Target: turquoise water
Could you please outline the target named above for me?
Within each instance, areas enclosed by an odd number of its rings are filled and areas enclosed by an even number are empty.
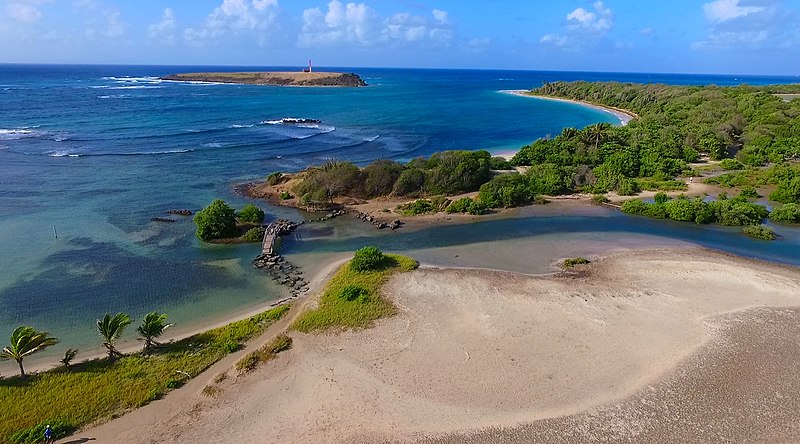
[[[291,88],[161,82],[155,77],[176,72],[209,70],[205,67],[49,66],[0,65],[0,339],[21,323],[48,330],[67,346],[88,349],[98,344],[92,322],[106,312],[125,311],[138,318],[150,310],[166,310],[174,322],[185,329],[229,316],[282,297],[286,292],[248,264],[260,247],[204,245],[195,239],[189,217],[170,225],[149,221],[172,208],[199,209],[218,196],[240,207],[247,200],[233,194],[233,184],[267,176],[272,171],[295,171],[330,158],[366,163],[379,158],[404,160],[446,149],[502,149],[517,147],[570,126],[580,127],[597,122],[617,122],[612,115],[574,105],[512,96],[499,91],[535,87],[546,81],[575,79],[730,84],[791,82],[790,78],[531,72],[356,69],[371,86],[357,89]],[[453,266],[497,266],[523,272],[546,272],[552,257],[637,245],[700,244],[754,257],[797,264],[798,231],[778,226],[782,241],[771,243],[753,241],[724,229],[633,218],[602,209],[580,210],[568,216],[536,207],[517,218],[481,219],[460,227],[448,226],[384,233],[346,219],[303,228],[283,246],[288,257],[313,271],[327,258],[340,256],[367,243],[414,255],[424,261]],[[274,123],[284,117],[315,118],[323,123],[298,128]],[[269,207],[269,218],[304,218],[297,210]],[[508,259],[496,246],[510,249],[525,261]]]

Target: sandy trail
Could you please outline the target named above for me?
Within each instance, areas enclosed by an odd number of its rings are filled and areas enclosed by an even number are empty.
[[[608,412],[624,412],[641,399],[662,402],[657,395],[676,393],[670,383],[683,373],[693,383],[734,393],[750,387],[748,376],[715,377],[712,370],[760,365],[773,370],[764,372],[762,392],[770,399],[758,405],[783,408],[787,400],[800,399],[800,372],[786,372],[788,383],[779,376],[787,361],[798,361],[791,348],[775,349],[772,354],[724,353],[734,337],[750,351],[769,350],[759,346],[762,331],[744,328],[748,322],[733,322],[758,307],[800,307],[800,270],[745,260],[696,249],[616,253],[575,274],[541,277],[489,271],[424,269],[392,278],[385,291],[400,306],[399,314],[366,331],[319,335],[293,334],[296,347],[247,377],[231,378],[218,397],[208,398],[197,394],[160,419],[125,438],[125,442],[373,442],[425,440],[437,437],[444,442],[464,442],[471,435],[474,442],[520,442],[567,436],[558,431],[575,429],[575,443],[598,437],[626,440],[662,436],[638,423],[624,423],[625,415],[599,421]],[[765,314],[776,332],[800,331],[800,311],[781,310]],[[800,438],[797,427],[800,411],[790,408],[787,420],[754,438]],[[673,416],[690,403],[701,419],[705,402],[687,395],[663,402]],[[77,436],[98,438],[98,442],[113,442],[123,418]],[[747,425],[747,403],[738,410],[721,408],[713,413]],[[667,429],[692,437],[697,423],[680,421]],[[589,425],[616,418],[619,428],[602,433]],[[659,424],[660,407],[645,411],[652,424]],[[143,409],[158,411],[161,401]]]

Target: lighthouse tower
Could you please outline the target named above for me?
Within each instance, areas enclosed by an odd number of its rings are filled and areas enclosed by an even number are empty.
[[[308,72],[312,72],[312,61],[313,60],[309,59],[308,70]]]

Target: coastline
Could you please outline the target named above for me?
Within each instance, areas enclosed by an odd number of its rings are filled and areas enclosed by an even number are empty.
[[[544,100],[563,102],[582,106],[613,115],[620,121],[619,126],[626,126],[630,121],[639,117],[638,115],[628,110],[600,105],[585,101],[554,97],[530,94],[528,90],[503,90],[501,92],[518,96]]]
[[[232,379],[220,394],[210,397],[185,389],[113,421],[73,436],[96,437],[99,443],[122,439],[133,443],[169,440],[176,443],[227,440],[358,442],[484,442],[489,435],[522,433],[520,427],[536,429],[545,436],[560,436],[572,421],[603,417],[623,427],[574,430],[585,442],[587,434],[644,434],[653,420],[625,426],[633,418],[613,416],[618,409],[645,408],[639,400],[654,396],[664,397],[674,409],[705,417],[704,400],[674,392],[688,381],[701,381],[709,371],[730,363],[727,353],[740,354],[728,338],[735,333],[749,351],[764,337],[758,330],[739,331],[737,326],[762,325],[770,326],[770,340],[779,332],[800,329],[800,301],[795,290],[800,269],[724,255],[700,247],[621,251],[598,256],[594,263],[566,272],[536,277],[501,271],[426,267],[390,280],[385,292],[400,308],[398,315],[381,321],[371,329],[322,335],[292,333],[294,349],[253,374]],[[798,412],[783,405],[795,395],[775,397],[775,383],[784,391],[800,378],[798,371],[782,376],[780,364],[793,355],[775,345],[768,356],[758,359],[747,356],[735,362],[742,368],[768,365],[770,380],[760,382],[769,398],[760,404],[767,417],[786,410],[792,425]],[[723,421],[731,415],[742,415],[743,428],[753,421],[746,404],[707,413],[710,418]],[[724,390],[750,390],[754,384],[726,375]],[[785,418],[771,431],[793,436]],[[710,289],[698,294],[695,287],[702,281]],[[733,293],[740,282],[755,283]],[[680,427],[695,433],[691,422]],[[710,391],[720,390],[711,379]],[[789,333],[777,337],[785,343]]]

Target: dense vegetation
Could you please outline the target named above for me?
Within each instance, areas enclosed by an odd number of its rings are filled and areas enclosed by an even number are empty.
[[[679,190],[684,186],[672,180],[678,175],[689,172],[686,163],[697,161],[703,153],[712,159],[737,158],[723,161],[722,168],[735,169],[742,165],[757,167],[766,163],[783,164],[800,157],[800,101],[785,102],[771,94],[780,91],[798,90],[798,86],[762,87],[671,86],[652,84],[593,83],[587,82],[556,82],[546,84],[531,92],[541,95],[583,100],[633,111],[640,116],[622,128],[602,124],[593,125],[581,130],[566,128],[556,138],[540,140],[522,149],[511,161],[516,165],[535,165],[548,164],[572,169],[575,189],[596,192],[616,190],[625,195],[633,194],[640,189]],[[789,190],[785,195],[777,195],[783,200],[794,198],[792,178],[786,178],[783,188]],[[800,191],[800,183],[795,187]]]
[[[257,237],[259,232],[263,235],[263,230],[241,232],[253,229],[253,224],[261,224],[265,217],[264,211],[252,204],[246,204],[238,214],[234,209],[221,199],[215,199],[211,204],[195,214],[194,221],[197,227],[196,236],[200,239],[206,241],[218,239],[228,239],[243,236],[243,240],[254,242],[262,240]]]
[[[300,315],[291,327],[302,332],[309,332],[329,329],[364,328],[371,326],[374,320],[394,314],[396,310],[395,306],[380,295],[381,287],[393,273],[414,270],[418,264],[412,259],[398,255],[384,254],[374,247],[364,247],[358,251],[353,261],[342,267],[327,284],[320,298],[319,306]]]
[[[50,423],[59,438],[86,424],[118,415],[129,409],[147,404],[195,376],[228,354],[241,348],[244,342],[261,333],[289,310],[289,306],[281,306],[255,316],[175,342],[149,348],[144,352],[107,359],[88,361],[22,378],[18,377],[0,380],[0,403],[2,410],[0,417],[0,441],[18,443],[37,442],[41,439],[44,426]],[[143,319],[140,335],[147,334],[151,339],[163,330],[165,319],[158,312]]]
[[[622,211],[629,214],[645,215],[651,217],[681,221],[690,221],[699,224],[705,224],[716,223],[728,226],[736,226],[759,225],[770,214],[764,206],[749,202],[744,196],[738,196],[730,199],[723,195],[717,201],[706,201],[701,198],[690,199],[682,195],[674,199],[669,197],[664,193],[657,193],[653,203],[649,203],[636,199],[623,202]]]
[[[800,164],[792,163],[781,163],[764,168],[756,168],[750,167],[739,171],[735,171],[706,179],[705,183],[713,184],[725,187],[755,188],[765,186],[775,186],[774,191],[768,196],[771,201],[782,203],[800,203]]]

